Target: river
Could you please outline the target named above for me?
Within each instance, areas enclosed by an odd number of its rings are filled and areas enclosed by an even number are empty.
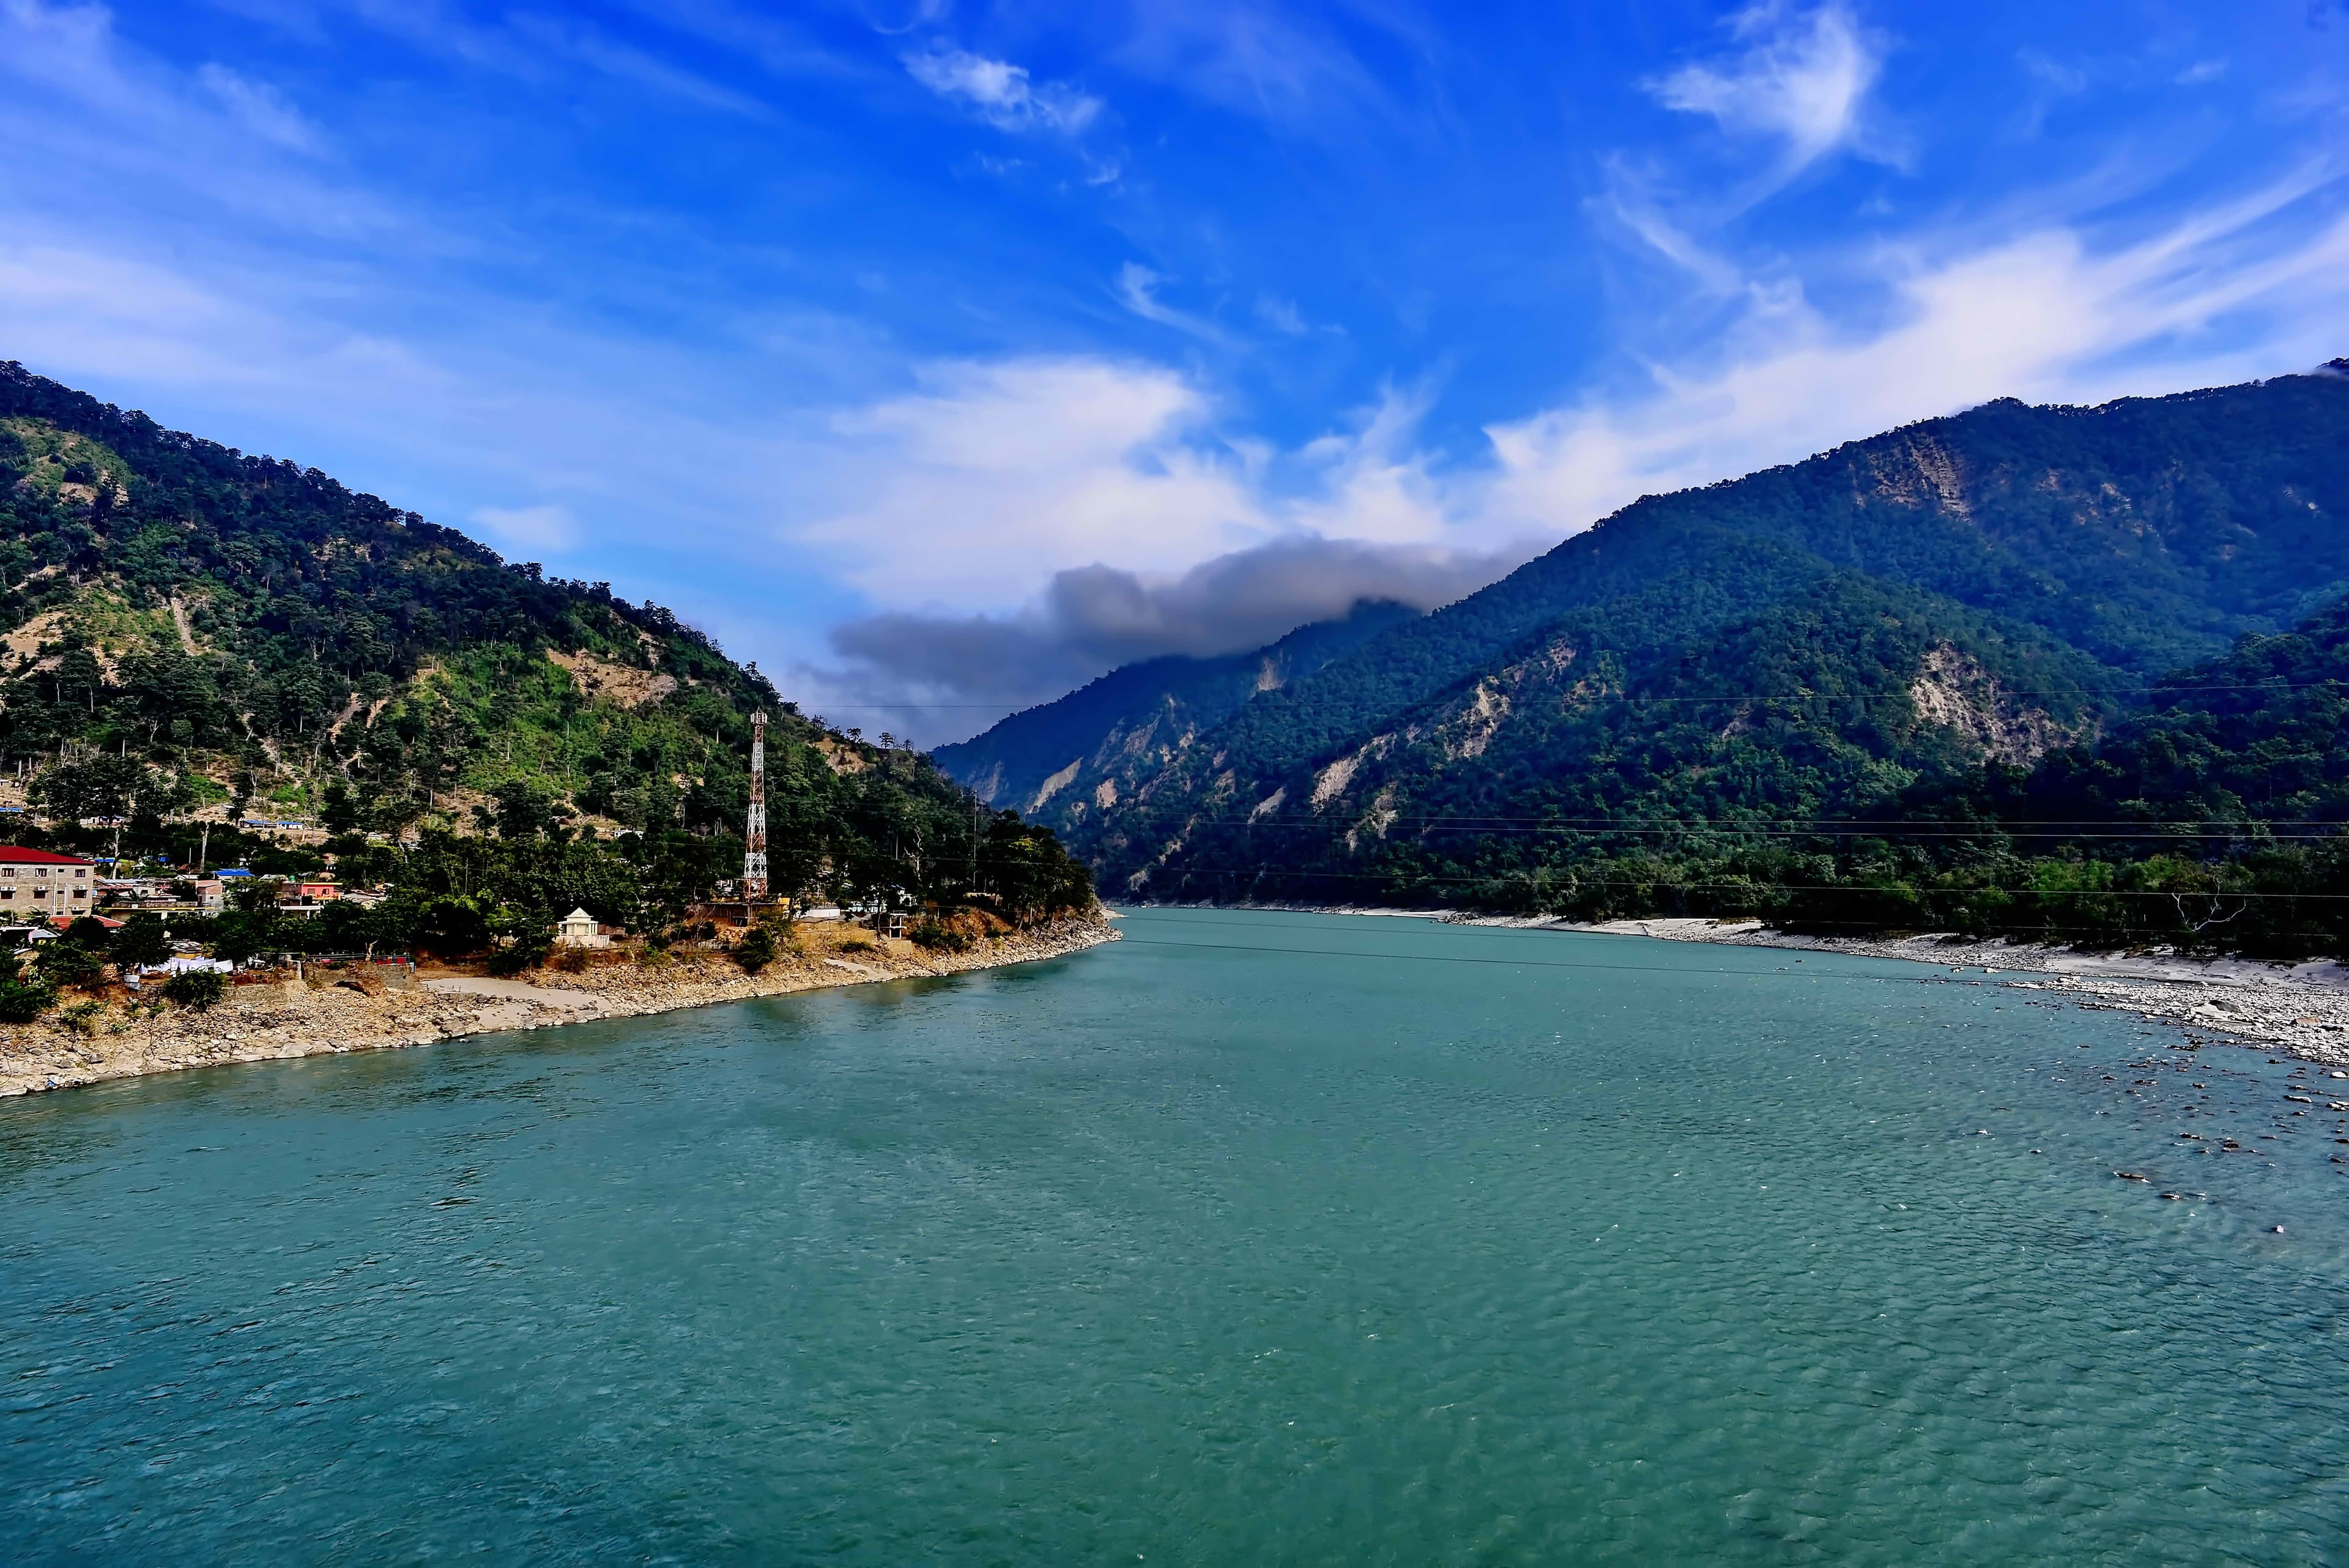
[[[0,1558],[13,1563],[2340,1563],[2349,1550],[2348,1153],[2318,1074],[2005,988],[1992,977],[1889,961],[1366,918],[1133,910],[1123,942],[1046,964],[391,1052],[218,1068],[0,1104]]]

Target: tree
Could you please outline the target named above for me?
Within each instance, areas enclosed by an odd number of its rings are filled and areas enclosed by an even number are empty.
[[[421,899],[414,909],[411,926],[412,939],[419,949],[452,958],[477,952],[490,945],[491,934],[488,915],[479,899],[466,896],[444,895]]]
[[[496,804],[495,821],[498,836],[506,838],[529,838],[541,836],[556,824],[556,807],[548,791],[530,780],[512,780],[497,786],[489,793]]]
[[[339,780],[327,784],[324,792],[321,825],[331,835],[347,835],[357,832],[364,816],[363,809],[347,784]]]
[[[730,956],[747,973],[755,975],[773,962],[779,954],[779,946],[771,930],[764,924],[753,927],[730,950]]]
[[[74,918],[64,933],[63,940],[78,944],[89,951],[104,956],[110,952],[111,940],[109,930],[105,922],[93,916],[86,914]]]
[[[234,910],[213,918],[204,937],[213,957],[237,962],[266,953],[283,950],[285,945],[278,931],[283,922],[273,909]]]
[[[78,941],[63,937],[41,945],[36,951],[34,966],[42,981],[52,987],[68,986],[84,989],[93,988],[100,981],[104,961],[102,952],[95,951]]]
[[[170,934],[161,917],[143,911],[129,917],[111,936],[110,949],[115,961],[127,972],[138,968],[159,965],[169,960],[172,953]]]
[[[0,972],[0,1023],[21,1024],[33,1022],[56,1001],[56,987],[38,978],[27,979],[21,976],[12,964]]]
[[[54,767],[35,782],[31,793],[36,801],[52,819],[73,824],[89,818],[126,818],[131,815],[149,770],[136,759],[103,754]]]
[[[184,970],[171,976],[162,987],[161,993],[167,1001],[196,1012],[207,1011],[223,999],[227,990],[227,977],[220,971],[212,970]]]

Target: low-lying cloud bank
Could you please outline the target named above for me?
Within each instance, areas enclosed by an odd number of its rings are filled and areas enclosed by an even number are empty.
[[[1300,626],[1341,617],[1363,600],[1391,600],[1426,611],[1448,604],[1501,577],[1544,547],[1537,543],[1488,552],[1298,535],[1212,558],[1177,576],[1154,576],[1098,564],[1057,572],[1036,606],[1009,616],[887,613],[863,618],[833,628],[830,640],[845,665],[829,679],[839,715],[892,714],[891,723],[933,743],[981,731],[1003,714],[1049,701],[1118,666],[1168,654],[1210,657],[1259,647]],[[885,697],[886,706],[859,708],[858,692]]]

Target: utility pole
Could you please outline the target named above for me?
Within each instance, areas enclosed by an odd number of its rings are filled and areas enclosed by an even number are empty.
[[[761,709],[752,716],[752,739],[744,862],[741,889],[748,917],[750,904],[768,898],[769,887],[766,824],[764,805],[764,736],[766,716]]]
[[[202,878],[208,857],[209,819],[204,819],[201,825],[199,858],[195,874],[198,879]]]

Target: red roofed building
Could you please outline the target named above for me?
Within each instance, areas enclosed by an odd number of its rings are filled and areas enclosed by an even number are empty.
[[[0,923],[20,923],[57,915],[73,916],[88,912],[94,901],[95,863],[77,857],[11,846],[0,846]]]

